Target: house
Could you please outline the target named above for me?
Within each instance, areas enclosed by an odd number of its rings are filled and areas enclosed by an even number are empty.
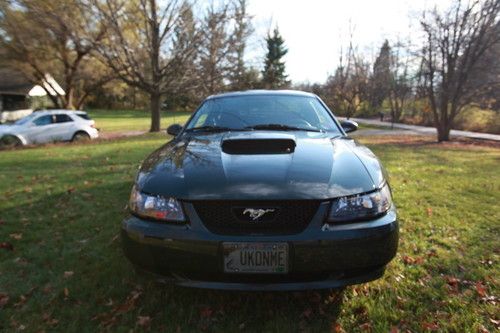
[[[45,79],[39,84],[33,84],[22,72],[6,67],[0,68],[0,112],[5,111],[13,111],[23,109],[29,109],[33,108],[33,101],[39,99],[43,99],[47,97],[47,91],[53,96],[66,94],[60,86],[49,74],[46,74]]]

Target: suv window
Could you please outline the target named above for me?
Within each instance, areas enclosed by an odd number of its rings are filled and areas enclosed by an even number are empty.
[[[37,126],[41,126],[48,125],[52,123],[52,115],[44,115],[34,120],[33,123]]]
[[[72,122],[73,120],[69,115],[65,114],[59,114],[55,115],[55,122],[58,123]]]
[[[91,118],[87,115],[89,114],[83,113],[78,113],[77,116],[86,120],[91,120]]]

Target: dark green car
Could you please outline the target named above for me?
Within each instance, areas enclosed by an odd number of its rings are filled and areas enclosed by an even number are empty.
[[[125,254],[136,267],[183,286],[219,289],[246,290],[289,290],[333,288],[370,281],[382,276],[386,266],[396,254],[398,243],[398,222],[386,174],[379,161],[370,150],[346,136],[346,132],[354,131],[358,125],[349,121],[339,122],[321,100],[313,94],[294,91],[249,91],[223,94],[207,98],[184,126],[172,125],[167,131],[176,137],[154,152],[143,162],[132,190],[129,205],[131,215],[122,222],[122,235]]]

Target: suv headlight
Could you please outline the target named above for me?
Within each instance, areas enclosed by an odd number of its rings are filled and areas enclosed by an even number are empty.
[[[338,198],[332,201],[331,207],[328,216],[327,222],[336,223],[352,222],[359,220],[364,220],[382,215],[388,211],[392,203],[391,193],[388,185],[386,184],[380,189],[370,193],[358,195],[343,197]]]
[[[134,185],[131,192],[129,203],[129,208],[131,212],[139,216],[157,220],[177,222],[184,222],[186,219],[180,202],[173,198],[167,198],[160,196],[153,196],[145,194],[137,190],[136,186]]]

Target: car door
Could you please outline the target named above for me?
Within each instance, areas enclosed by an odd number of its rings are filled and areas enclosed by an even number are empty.
[[[75,132],[74,124],[74,120],[67,114],[55,114],[54,117],[55,123],[52,132],[53,141],[67,141],[71,140]]]
[[[30,143],[37,144],[42,143],[46,143],[54,141],[53,138],[52,133],[55,127],[54,119],[54,115],[42,115],[32,121],[32,125],[27,129],[25,136],[29,139]]]

